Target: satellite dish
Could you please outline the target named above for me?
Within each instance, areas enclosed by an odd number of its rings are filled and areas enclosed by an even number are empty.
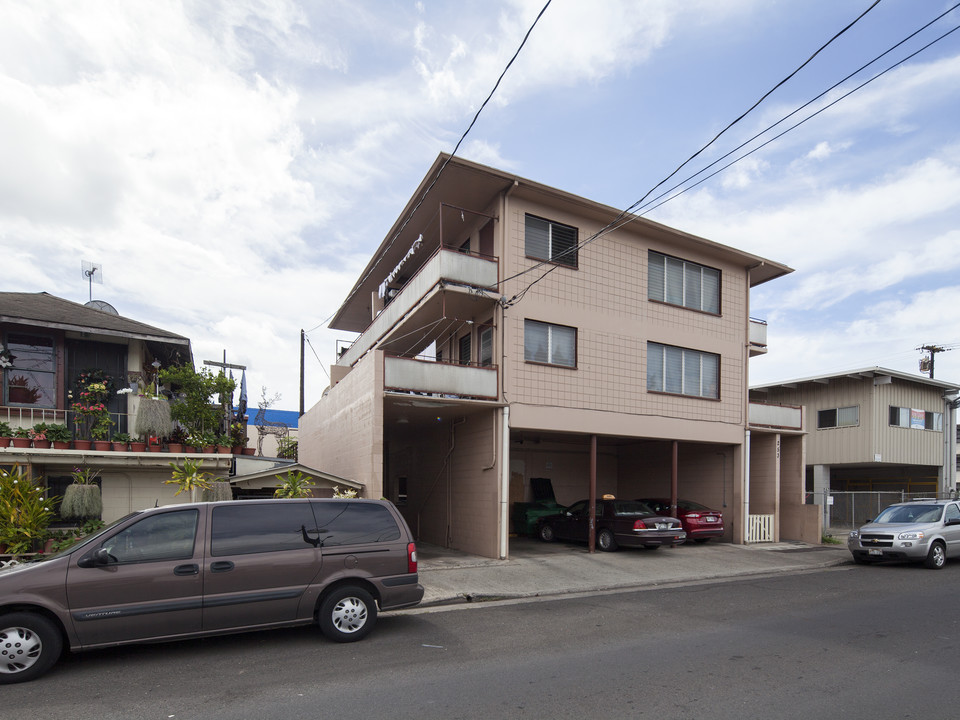
[[[87,307],[102,311],[110,314],[119,316],[118,311],[108,302],[100,300],[92,300],[84,304]]]

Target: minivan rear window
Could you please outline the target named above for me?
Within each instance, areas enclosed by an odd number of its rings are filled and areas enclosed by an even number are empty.
[[[304,538],[304,529],[314,536],[317,527],[308,502],[263,504],[252,502],[248,504],[220,506],[212,509],[211,556],[222,556],[282,551],[313,548]]]
[[[324,547],[380,542],[394,541],[400,538],[400,530],[395,519],[384,505],[361,503],[319,502],[313,504],[317,517],[317,525],[320,531],[320,538]]]

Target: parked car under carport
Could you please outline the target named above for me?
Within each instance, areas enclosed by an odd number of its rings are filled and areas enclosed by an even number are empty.
[[[687,537],[678,518],[657,515],[651,508],[640,502],[632,500],[617,500],[611,496],[596,500],[596,546],[604,551],[615,551],[619,546],[655,549],[663,545],[675,546],[683,543]],[[540,518],[538,522],[538,536],[542,541],[551,542],[557,539],[584,542],[589,542],[589,500],[580,500],[572,505],[564,512]]]

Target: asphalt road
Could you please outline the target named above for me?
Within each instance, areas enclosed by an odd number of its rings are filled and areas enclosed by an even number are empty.
[[[808,573],[559,599],[489,603],[384,614],[374,634],[360,643],[336,645],[308,628],[161,645],[115,649],[69,656],[39,681],[0,688],[0,717],[21,720],[63,718],[74,720],[235,718],[283,720],[305,718],[805,718],[955,718],[960,700],[960,631],[957,614],[960,586],[960,560],[937,572],[913,566],[843,567]]]

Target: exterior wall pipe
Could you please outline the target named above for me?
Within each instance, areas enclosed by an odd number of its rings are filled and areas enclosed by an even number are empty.
[[[596,527],[597,472],[597,436],[593,435],[590,442],[589,475],[589,508],[588,515],[589,519],[588,536],[588,549],[589,553],[595,553]]]
[[[677,517],[678,487],[678,458],[679,454],[678,450],[679,444],[678,440],[672,440],[672,447],[671,476],[671,517]]]
[[[500,529],[500,547],[499,556],[501,560],[507,559],[509,551],[508,514],[510,478],[510,451],[509,406],[504,406],[502,410],[501,464],[500,511],[499,515]]]
[[[743,477],[743,494],[742,519],[740,531],[742,544],[747,542],[749,535],[750,488],[750,455],[751,431],[746,430],[744,442],[743,463],[744,472]]]

